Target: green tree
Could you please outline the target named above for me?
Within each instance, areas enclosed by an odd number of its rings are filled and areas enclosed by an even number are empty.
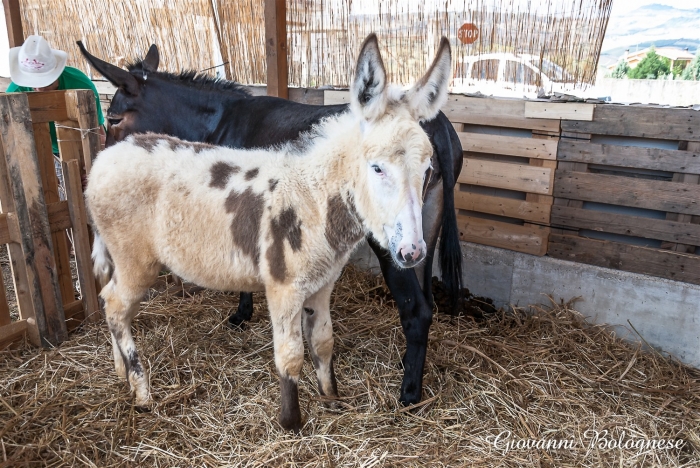
[[[673,74],[674,78],[681,77],[683,72],[687,65],[687,63],[685,62],[678,62],[673,68]]]
[[[660,56],[656,53],[654,48],[652,47],[645,57],[637,64],[637,66],[629,71],[628,77],[634,79],[657,79],[661,75],[666,75],[670,73],[670,60]]]
[[[630,70],[629,64],[622,58],[618,63],[615,69],[611,72],[611,78],[622,79],[626,77]]]
[[[682,75],[682,79],[687,80],[691,80],[700,81],[700,48],[696,53],[694,58],[685,69]]]

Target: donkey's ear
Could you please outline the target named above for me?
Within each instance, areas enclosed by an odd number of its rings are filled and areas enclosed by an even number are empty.
[[[96,70],[115,86],[122,89],[129,94],[136,96],[140,92],[138,80],[128,72],[114,65],[108,63],[90,54],[85,48],[81,41],[77,41],[77,44],[82,54]]]
[[[448,86],[451,76],[451,52],[449,41],[443,36],[440,43],[437,54],[432,64],[424,76],[404,95],[403,100],[408,103],[410,109],[415,118],[419,120],[430,120],[434,118],[447,100],[448,92]]]
[[[142,61],[142,66],[144,71],[147,72],[152,73],[157,71],[159,63],[159,54],[157,46],[152,43],[146,56]]]
[[[363,116],[364,120],[371,121],[382,115],[386,108],[387,100],[385,68],[380,54],[376,34],[372,33],[364,40],[357,62],[354,79],[351,88],[351,106],[353,110]]]

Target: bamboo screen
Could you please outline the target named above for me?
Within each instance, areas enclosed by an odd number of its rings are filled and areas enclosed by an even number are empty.
[[[419,78],[430,63],[442,34],[452,42],[456,79],[469,72],[473,78],[488,78],[489,70],[470,71],[464,65],[469,57],[492,53],[507,54],[533,54],[538,65],[558,69],[571,82],[592,83],[613,0],[287,0],[289,82],[291,86],[313,87],[326,85],[345,86],[349,84],[359,46],[366,35],[373,31],[378,33],[390,81],[407,84]],[[74,42],[81,38],[92,53],[113,63],[121,64],[145,53],[151,43],[156,43],[161,53],[161,69],[172,71],[208,69],[225,62],[226,77],[245,83],[265,83],[265,68],[263,0],[109,0],[21,0],[24,34],[42,34],[52,46],[70,52],[69,64],[91,73],[87,62],[82,59]],[[459,39],[460,29],[465,23],[478,30],[478,40],[466,45]]]

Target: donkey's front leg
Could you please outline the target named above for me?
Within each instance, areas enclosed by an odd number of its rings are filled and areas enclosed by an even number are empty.
[[[319,391],[322,396],[336,397],[338,396],[336,379],[333,366],[333,346],[334,342],[332,324],[330,314],[330,298],[333,287],[333,281],[304,302],[303,326],[304,333],[316,371]]]
[[[280,423],[284,429],[299,432],[302,426],[301,413],[298,398],[298,382],[303,363],[303,342],[301,320],[301,316],[304,299],[295,289],[288,287],[279,287],[275,288],[267,288],[266,293],[272,322],[275,359],[276,366],[280,377],[281,400]]]
[[[432,311],[427,302],[413,269],[400,269],[395,266],[388,252],[369,237],[368,242],[378,258],[384,278],[397,305],[399,312],[402,326],[406,339],[406,350],[403,358],[404,374],[399,401],[405,405],[409,405],[417,403],[421,400],[423,373],[426,358],[429,330],[432,320]]]

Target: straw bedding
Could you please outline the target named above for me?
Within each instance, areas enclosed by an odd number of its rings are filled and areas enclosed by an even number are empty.
[[[556,304],[549,308],[489,313],[479,320],[436,314],[431,331],[424,384],[424,401],[409,411],[397,402],[402,373],[399,360],[405,343],[394,306],[389,302],[381,280],[348,266],[337,286],[332,302],[336,341],[336,369],[341,395],[341,410],[327,410],[318,396],[310,359],[306,360],[300,387],[300,402],[307,421],[301,436],[282,431],[276,421],[279,395],[271,344],[271,329],[262,295],[256,295],[256,314],[245,331],[227,329],[225,322],[237,296],[207,291],[185,300],[170,294],[151,294],[134,324],[136,342],[151,371],[151,386],[157,405],[150,413],[136,413],[126,384],[114,373],[110,341],[104,323],[82,328],[56,350],[39,350],[26,346],[0,352],[0,466],[158,466],[476,466],[480,467],[629,466],[700,466],[700,372],[662,356],[622,342],[602,326],[588,326],[570,304]],[[585,433],[608,430],[611,438],[681,439],[681,449],[590,448]],[[493,437],[510,430],[513,439],[574,439],[570,449],[503,449],[494,447]]]

